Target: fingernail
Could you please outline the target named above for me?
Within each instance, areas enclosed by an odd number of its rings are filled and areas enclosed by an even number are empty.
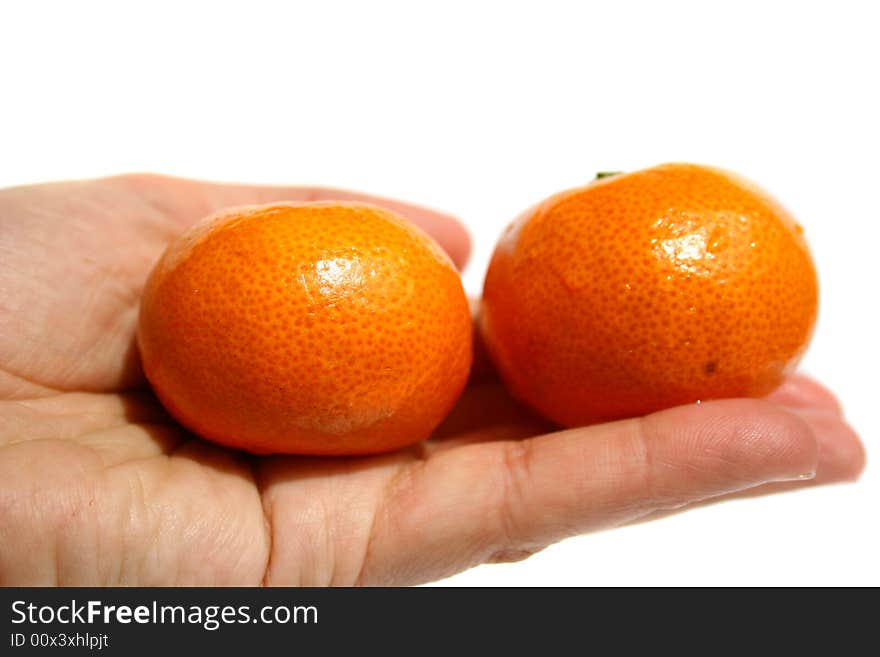
[[[815,478],[817,472],[813,471],[808,472],[795,475],[782,476],[773,480],[779,482],[796,481],[807,481]]]

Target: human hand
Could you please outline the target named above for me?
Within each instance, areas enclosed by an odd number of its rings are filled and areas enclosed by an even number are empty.
[[[830,392],[803,377],[792,378],[766,400],[723,400],[667,410],[642,418],[559,432],[511,400],[478,353],[473,378],[457,407],[429,441],[392,454],[357,458],[255,456],[221,448],[200,440],[175,423],[156,402],[141,372],[134,336],[140,293],[148,272],[166,245],[190,223],[221,207],[287,200],[346,199],[371,201],[398,211],[431,233],[461,267],[469,254],[468,236],[454,219],[413,206],[334,190],[219,185],[140,174],[100,180],[46,184],[0,191],[0,585],[105,585],[410,584],[434,580],[484,562],[518,559],[568,536],[636,521],[709,500],[854,479],[864,466],[864,451]]]

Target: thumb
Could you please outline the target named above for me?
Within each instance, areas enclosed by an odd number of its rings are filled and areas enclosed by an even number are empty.
[[[440,452],[419,467],[418,476],[403,477],[389,495],[371,541],[370,561],[377,566],[397,561],[394,572],[400,582],[446,576],[479,563],[524,557],[556,541],[577,534],[627,523],[659,510],[667,510],[774,481],[810,478],[815,471],[818,455],[816,438],[808,425],[797,416],[767,401],[739,399],[717,401],[666,410],[646,417],[553,433],[528,440],[477,444]],[[372,566],[368,562],[362,575],[369,582]],[[376,579],[389,580],[386,572]]]

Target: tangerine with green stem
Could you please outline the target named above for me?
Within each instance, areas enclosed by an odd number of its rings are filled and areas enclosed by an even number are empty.
[[[498,242],[485,280],[481,309],[480,330],[492,359],[512,394],[554,422],[571,426],[642,415],[671,406],[724,397],[762,396],[772,391],[793,370],[809,344],[817,314],[818,290],[816,271],[800,225],[782,205],[751,182],[722,169],[690,164],[668,164],[628,174],[604,174],[588,185],[551,196],[514,220]]]

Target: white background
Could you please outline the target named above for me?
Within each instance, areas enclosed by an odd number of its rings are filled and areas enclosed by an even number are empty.
[[[728,167],[756,180],[786,204],[806,227],[823,285],[818,333],[802,367],[835,389],[869,448],[869,467],[860,483],[715,506],[653,523],[568,540],[522,563],[480,567],[444,582],[463,585],[880,584],[880,489],[877,460],[878,281],[880,110],[880,41],[870,2],[610,2],[446,2],[185,3],[3,2],[0,9],[0,185],[145,170],[225,180],[334,185],[416,201],[455,213],[468,224],[477,248],[464,280],[470,293],[478,294],[489,253],[500,230],[519,211],[553,192],[584,183],[600,170],[632,170],[666,161],[693,161]]]

